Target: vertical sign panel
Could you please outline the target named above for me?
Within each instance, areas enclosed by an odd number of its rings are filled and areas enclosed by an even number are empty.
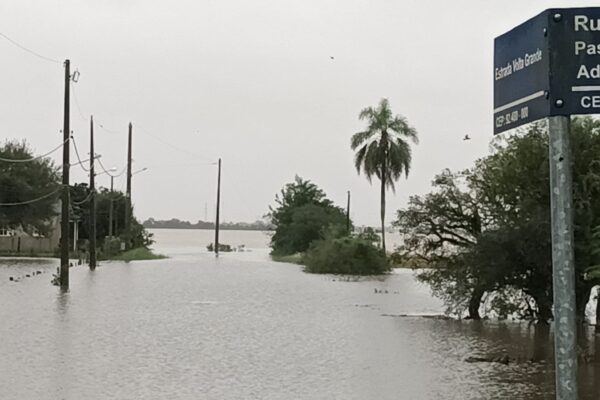
[[[551,55],[551,79],[550,83],[551,115],[596,114],[600,114],[600,7],[589,8],[555,9],[548,10],[549,14],[550,49]]]
[[[545,11],[495,39],[494,56],[494,134],[549,116],[550,108],[548,97],[550,87],[550,63],[547,26],[549,13]]]

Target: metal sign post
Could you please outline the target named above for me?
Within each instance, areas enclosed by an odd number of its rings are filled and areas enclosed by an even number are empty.
[[[549,151],[552,231],[552,261],[553,283],[554,317],[554,326],[556,398],[562,400],[577,400],[577,393],[576,308],[573,221],[572,198],[571,154],[569,127],[570,116],[551,116],[549,120]]]
[[[552,258],[555,330],[556,398],[560,400],[574,400],[578,398],[576,340],[577,336],[576,313],[573,217],[573,202],[569,124],[571,114],[600,114],[600,7],[589,8],[553,9],[547,10],[495,39],[494,68],[494,130],[495,134],[544,118],[548,118],[552,233]]]

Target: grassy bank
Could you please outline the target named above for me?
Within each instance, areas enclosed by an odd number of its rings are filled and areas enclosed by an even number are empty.
[[[278,262],[291,263],[296,264],[303,265],[303,254],[301,253],[295,253],[297,254],[287,255],[271,255],[271,259],[274,261]]]
[[[155,254],[150,249],[143,247],[132,249],[120,254],[106,258],[109,260],[124,261],[126,262],[138,260],[149,260],[164,259],[168,257],[160,254]]]

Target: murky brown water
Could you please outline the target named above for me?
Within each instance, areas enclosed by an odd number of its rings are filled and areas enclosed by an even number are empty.
[[[269,238],[257,232],[229,233],[224,242],[256,248],[252,252],[224,254],[217,260],[202,247],[210,241],[211,233],[157,231],[157,250],[173,255],[167,260],[128,263],[105,263],[93,273],[83,267],[72,268],[71,291],[65,294],[49,284],[50,272],[58,265],[56,260],[14,262],[0,259],[0,399],[390,399],[552,399],[553,387],[551,336],[525,324],[474,323],[422,317],[440,314],[441,304],[429,296],[428,289],[415,282],[410,271],[400,271],[382,280],[345,281],[335,277],[303,274],[298,266],[269,262],[264,245]],[[600,369],[597,364],[581,365],[582,399],[600,398]],[[505,355],[522,360],[508,365],[493,363],[468,364],[463,360],[470,355]],[[45,273],[11,283],[7,278],[39,270]],[[547,361],[539,363],[527,362],[533,357]],[[587,346],[594,352],[595,344],[588,338]]]

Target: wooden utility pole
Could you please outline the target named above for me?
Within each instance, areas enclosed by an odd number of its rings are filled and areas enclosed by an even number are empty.
[[[219,157],[218,164],[218,175],[217,198],[216,210],[215,229],[215,245],[214,250],[217,257],[219,253],[219,235],[220,213],[220,199],[221,177],[221,160]]]
[[[351,232],[350,227],[350,199],[351,195],[350,191],[347,191],[347,202],[346,221],[346,227],[347,233],[349,236]]]
[[[90,121],[90,190],[89,211],[90,215],[89,224],[89,266],[92,271],[96,268],[96,207],[95,184],[95,172],[94,165],[95,161],[94,144],[93,116],[91,116]]]
[[[113,191],[113,187],[114,177],[112,174],[110,177],[111,181],[110,194],[110,198],[109,219],[109,225],[108,236],[111,237],[113,236],[113,221],[114,205],[114,201],[113,197],[114,197]]]
[[[127,168],[126,198],[125,215],[125,225],[126,245],[126,249],[129,249],[131,240],[130,235],[132,207],[131,194],[131,188],[132,166],[132,123],[129,123],[128,138]]]
[[[70,141],[70,94],[69,90],[70,86],[70,60],[66,59],[64,64],[65,70],[64,82],[65,86],[64,99],[63,144],[63,149],[62,182],[63,188],[61,210],[61,231],[60,248],[61,258],[59,274],[60,284],[61,288],[66,289],[69,287],[69,241],[70,235],[69,216],[70,194],[69,179],[70,157],[69,151]]]

